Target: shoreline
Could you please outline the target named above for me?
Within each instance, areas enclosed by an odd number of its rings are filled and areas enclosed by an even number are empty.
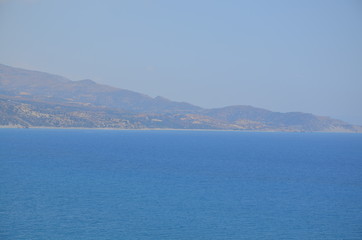
[[[103,130],[126,131],[203,131],[208,132],[206,131],[215,132],[234,132],[257,133],[352,133],[361,134],[362,132],[344,131],[292,131],[272,130],[261,131],[253,130],[244,130],[222,129],[186,129],[164,128],[147,128],[133,129],[111,128],[97,128],[75,127],[26,127],[12,126],[8,126],[0,125],[0,129],[39,129],[62,130]]]

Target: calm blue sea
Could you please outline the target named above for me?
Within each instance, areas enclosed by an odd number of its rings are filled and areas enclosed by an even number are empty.
[[[178,239],[187,240],[232,240],[253,239],[280,240],[284,239],[319,240],[353,240],[362,239],[362,134],[302,133],[255,133],[199,131],[132,131],[86,130],[14,129],[0,129],[0,240],[47,240],[52,239],[101,240],[105,239],[144,240]]]

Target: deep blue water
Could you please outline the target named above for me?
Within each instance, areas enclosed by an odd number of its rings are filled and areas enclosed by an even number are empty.
[[[362,134],[292,133],[257,133],[190,131],[144,131],[0,129],[0,240],[92,239],[96,240],[109,239],[141,240],[176,239],[224,240],[231,239],[266,239],[270,240],[291,239],[313,240],[324,239],[362,239]]]

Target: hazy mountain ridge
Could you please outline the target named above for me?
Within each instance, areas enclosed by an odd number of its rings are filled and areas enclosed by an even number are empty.
[[[342,121],[334,119],[327,117],[316,116],[312,114],[307,113],[295,112],[290,112],[286,113],[274,112],[267,110],[253,107],[249,106],[231,106],[227,107],[207,110],[204,111],[205,114],[214,118],[228,122],[237,124],[241,120],[248,120],[255,123],[256,122],[263,123],[267,126],[271,128],[280,129],[287,129],[292,126],[295,130],[306,131],[326,131],[331,130],[334,128],[344,128],[353,131],[354,127]]]
[[[184,102],[176,102],[160,97],[153,98],[144,94],[100,84],[88,79],[77,81],[73,81],[57,75],[15,68],[0,64],[0,125],[5,126],[30,127],[75,127],[98,128],[140,129],[149,128],[192,129],[213,129],[236,130],[265,131],[327,131],[362,132],[362,127],[350,125],[344,122],[326,117],[320,117],[312,114],[295,112],[285,113],[280,113],[249,106],[230,106],[222,108],[206,109]]]
[[[174,111],[178,112],[183,111],[199,110],[200,108],[187,103],[174,102],[160,97],[153,98],[144,94],[139,93],[128,90],[116,88],[109,86],[95,83],[94,81],[87,79],[86,80],[74,81],[55,75],[40,72],[14,68],[4,65],[0,65],[0,94],[15,96],[21,96],[25,98],[42,100],[54,102],[77,102],[88,103],[97,106],[104,106],[138,112],[167,112]]]

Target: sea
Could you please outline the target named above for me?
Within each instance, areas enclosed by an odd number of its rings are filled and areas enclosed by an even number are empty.
[[[0,240],[111,240],[240,240],[247,239],[284,240],[362,240],[362,134],[332,133],[298,133],[217,131],[134,130],[38,129],[0,129]]]

